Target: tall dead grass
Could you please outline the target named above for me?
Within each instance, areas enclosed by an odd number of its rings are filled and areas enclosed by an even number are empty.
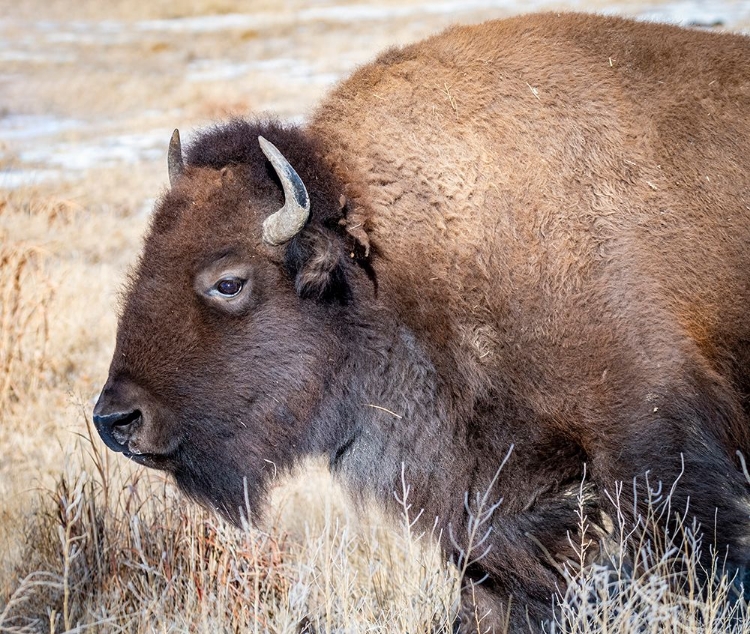
[[[413,534],[415,515],[408,501],[408,483],[397,496],[402,506],[402,519],[391,528],[354,521],[341,501],[341,493],[319,473],[311,472],[318,507],[299,504],[301,495],[278,489],[268,526],[236,528],[181,497],[167,478],[129,464],[103,448],[88,423],[89,411],[79,404],[84,429],[54,487],[41,493],[35,512],[29,516],[23,530],[23,553],[6,584],[6,595],[0,602],[0,632],[11,634],[38,632],[268,632],[272,633],[321,632],[450,633],[458,596],[457,572],[445,567],[430,536]],[[589,562],[588,549],[603,550],[597,565],[570,563],[560,570],[568,583],[555,598],[555,618],[546,628],[553,634],[667,633],[744,634],[750,631],[746,607],[718,561],[712,570],[703,570],[698,560],[705,545],[700,528],[677,513],[675,538],[655,543],[644,538],[646,527],[664,524],[670,496],[654,495],[647,515],[630,526],[625,511],[615,514],[617,540],[603,543],[579,505],[580,541],[575,544],[582,562]],[[311,523],[301,522],[300,513],[309,513]],[[295,521],[282,518],[290,510]]]
[[[686,509],[673,508],[672,495],[680,480],[667,492],[661,482],[653,486],[646,481],[640,483],[642,494],[647,496],[646,512],[631,521],[632,514],[622,506],[622,484],[609,497],[615,509],[612,529],[604,540],[592,527],[580,503],[578,512],[580,541],[571,544],[578,555],[578,562],[569,562],[562,571],[567,586],[555,598],[555,618],[548,628],[551,633],[602,634],[616,633],[675,634],[679,632],[709,634],[747,634],[750,630],[748,610],[736,572],[725,569],[721,556],[712,546],[709,531],[698,525]],[[583,565],[591,548],[597,551],[596,563]],[[701,563],[703,554],[708,551],[713,565],[708,569]]]
[[[0,338],[0,411],[6,410],[14,402],[18,402],[37,387],[45,371],[46,352],[49,335],[48,309],[52,289],[40,271],[40,260],[44,258],[43,251],[33,244],[0,244]],[[34,294],[31,301],[21,301],[28,288]]]
[[[115,286],[111,280],[122,278],[125,258],[124,245],[131,241],[136,246],[143,223],[117,214],[106,198],[87,207],[80,204],[77,190],[58,186],[57,192],[39,187],[0,192],[0,500],[0,594],[8,583],[8,575],[23,548],[23,530],[26,514],[31,510],[38,488],[50,488],[63,470],[70,433],[81,433],[74,394],[87,401],[97,390],[108,361],[98,357],[107,352],[114,327]]]
[[[318,509],[305,509],[313,521],[301,529],[281,519],[290,492],[277,494],[269,526],[235,528],[180,496],[168,480],[106,453],[87,424],[87,433],[81,437],[55,487],[43,493],[24,530],[24,549],[0,609],[0,632],[18,634],[37,632],[272,632],[326,632],[449,633],[457,605],[457,573],[445,567],[430,537],[413,535],[414,515],[408,503],[408,485],[400,494],[404,516],[390,530],[379,524],[359,524],[348,515],[337,490],[318,475],[313,487],[319,493]],[[580,561],[588,561],[587,548],[604,548],[605,556],[595,565],[576,566],[574,561],[561,571],[568,583],[555,599],[555,618],[546,629],[553,634],[650,633],[745,634],[750,631],[746,606],[718,562],[713,570],[702,570],[698,558],[704,546],[701,529],[678,515],[678,537],[657,544],[643,539],[644,527],[663,520],[668,498],[654,499],[648,515],[629,527],[625,512],[616,515],[618,541],[602,545],[580,507]],[[299,522],[299,499],[290,496]]]
[[[353,632],[376,631],[411,632],[450,631],[456,577],[444,568],[433,545],[417,543],[410,534],[393,533],[377,526],[357,529],[347,520],[334,489],[323,490],[323,509],[318,526],[292,536],[274,521],[265,531],[248,525],[242,530],[227,525],[214,515],[182,499],[167,480],[144,470],[128,468],[122,460],[102,452],[89,427],[87,436],[80,438],[69,464],[53,489],[46,492],[25,530],[23,555],[13,574],[15,580],[0,615],[0,632],[24,633],[33,632],[244,632]]]
[[[26,531],[23,557],[15,572],[17,584],[0,617],[0,631],[21,632],[67,632],[79,630],[145,632],[173,629],[182,617],[187,623],[201,625],[200,631],[251,631],[249,624],[269,615],[266,606],[260,615],[258,605],[268,606],[289,585],[283,573],[282,546],[271,536],[256,530],[234,531],[197,507],[178,503],[168,483],[138,471],[128,470],[99,452],[97,445],[81,439],[75,456],[53,490],[47,492]],[[83,460],[92,466],[90,471],[73,464]]]

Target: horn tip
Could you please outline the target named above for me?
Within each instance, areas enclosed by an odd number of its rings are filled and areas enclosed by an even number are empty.
[[[182,153],[179,130],[175,129],[172,134],[169,145],[167,155],[167,161],[170,186],[174,186],[177,180],[184,170],[184,161]]]
[[[266,138],[259,134],[258,141],[260,146],[265,155],[268,156],[268,152],[276,149],[274,145],[267,140]]]

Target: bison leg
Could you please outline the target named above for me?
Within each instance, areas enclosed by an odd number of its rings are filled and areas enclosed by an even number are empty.
[[[747,483],[734,456],[737,450],[746,450],[750,423],[732,389],[717,374],[704,370],[694,373],[669,389],[650,389],[625,420],[620,414],[601,437],[600,445],[590,450],[591,473],[600,490],[602,504],[614,519],[619,516],[624,532],[632,529],[663,544],[666,537],[679,546],[689,545],[684,536],[692,530],[693,519],[697,521],[703,534],[699,555],[704,568],[710,571],[713,557],[729,563],[730,573],[744,570],[750,561],[750,497]]]
[[[587,517],[590,528],[600,520],[598,498],[592,484],[581,488],[580,482],[536,500],[531,508],[521,513],[504,515],[500,514],[493,518],[490,537],[491,547],[487,552],[483,546],[480,558],[462,566],[463,577],[462,582],[461,608],[453,631],[463,634],[497,634],[505,632],[542,632],[542,624],[552,618],[553,595],[565,588],[564,565],[580,562],[579,553],[575,549],[584,539],[591,540],[592,535],[581,535],[581,516]],[[586,555],[589,560],[598,555],[592,539],[592,547]]]

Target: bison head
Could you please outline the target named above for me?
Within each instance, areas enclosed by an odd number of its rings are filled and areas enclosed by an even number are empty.
[[[157,205],[139,264],[130,280],[120,318],[115,351],[106,384],[94,409],[94,422],[105,444],[139,463],[171,472],[184,490],[237,521],[246,509],[254,511],[270,475],[293,464],[296,458],[310,452],[327,451],[329,442],[312,422],[321,415],[327,381],[345,353],[340,343],[347,305],[351,302],[350,278],[358,260],[348,256],[354,247],[344,229],[341,188],[320,166],[318,149],[297,130],[235,121],[202,134],[189,149],[184,163],[178,135],[173,136],[169,154],[170,189]]]

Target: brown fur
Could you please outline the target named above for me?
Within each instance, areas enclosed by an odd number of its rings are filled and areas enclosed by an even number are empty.
[[[463,609],[493,609],[483,624],[497,632],[507,616],[513,631],[540,628],[559,578],[540,546],[564,561],[584,464],[603,510],[616,482],[662,482],[669,487],[679,476],[672,507],[692,512],[739,570],[750,560],[748,486],[738,468],[735,451],[750,452],[750,43],[743,37],[584,15],[546,14],[456,28],[418,44],[388,52],[335,89],[302,131],[268,123],[233,122],[205,132],[188,151],[186,173],[160,203],[123,312],[110,376],[95,413],[108,444],[144,463],[170,470],[185,490],[237,520],[247,501],[256,513],[271,469],[291,467],[302,455],[324,453],[353,491],[391,504],[403,471],[427,525],[438,519],[446,555],[461,565],[469,518],[463,502],[485,491],[510,447],[514,448],[489,497],[504,500],[490,521],[492,550],[467,569],[467,581],[482,581]],[[305,229],[285,247],[266,247],[260,240],[260,223],[284,201],[277,179],[257,147],[258,133],[275,143],[299,173],[311,194],[313,214]],[[248,290],[230,310],[196,293],[196,280],[228,267],[245,272]],[[122,410],[143,414],[111,432],[100,417]]]

